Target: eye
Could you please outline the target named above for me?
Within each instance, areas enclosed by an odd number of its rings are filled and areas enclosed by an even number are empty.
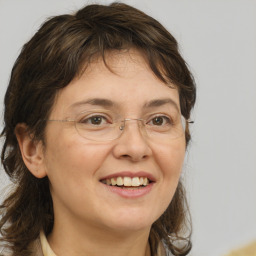
[[[162,115],[160,116],[156,116],[150,119],[150,120],[147,124],[154,126],[160,126],[171,125],[172,123],[171,119],[169,117]]]
[[[108,119],[106,119],[108,118],[102,115],[98,115],[98,114],[96,115],[87,116],[83,118],[78,122],[84,125],[103,126],[102,125],[108,124],[110,123]]]

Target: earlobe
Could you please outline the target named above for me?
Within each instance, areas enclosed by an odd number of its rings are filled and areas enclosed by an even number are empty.
[[[42,141],[37,141],[33,139],[32,135],[28,132],[27,125],[23,123],[18,123],[15,129],[16,138],[17,138],[22,157],[25,164],[28,169],[34,176],[38,178],[42,178],[46,176],[46,172],[44,162],[44,158],[43,145]]]

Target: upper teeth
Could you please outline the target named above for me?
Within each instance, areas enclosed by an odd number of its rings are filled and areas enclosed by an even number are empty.
[[[128,177],[122,177],[118,176],[120,177],[116,177],[109,179],[102,180],[102,182],[108,185],[116,186],[114,185],[121,186],[134,186],[134,187],[143,185],[144,186],[148,185],[149,183],[149,182],[148,178],[144,177],[132,177],[134,178]]]

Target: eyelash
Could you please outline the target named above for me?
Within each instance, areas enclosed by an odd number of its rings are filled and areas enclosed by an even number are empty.
[[[173,121],[169,116],[161,114],[157,114],[159,115],[155,115],[151,117],[150,117],[149,121],[145,124],[147,124],[153,121],[154,119],[159,118],[163,118],[165,120],[166,124],[171,125],[173,124]]]
[[[84,117],[79,120],[79,123],[86,123],[91,120],[91,122],[93,118],[101,118],[101,121],[103,118],[106,122],[107,123],[112,123],[108,120],[111,120],[102,114],[95,114],[97,113],[87,116]]]
[[[77,122],[82,123],[86,123],[90,122],[92,123],[93,118],[101,118],[99,126],[101,123],[102,125],[102,121],[105,120],[105,123],[109,123],[110,124],[114,122],[110,121],[113,119],[108,117],[104,114],[100,113],[93,113],[93,114],[86,116],[82,118]],[[162,114],[157,114],[146,118],[145,124],[148,125],[152,125],[153,127],[153,124],[149,124],[155,120],[153,119],[160,118],[164,119],[163,123],[164,122],[165,122],[164,124],[171,125],[175,124],[174,123],[172,118],[166,115]],[[163,126],[161,125],[158,126]]]

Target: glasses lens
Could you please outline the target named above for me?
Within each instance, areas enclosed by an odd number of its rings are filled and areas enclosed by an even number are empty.
[[[97,141],[104,141],[113,140],[117,138],[121,132],[118,128],[117,123],[113,120],[117,120],[111,112],[101,111],[94,110],[96,111],[85,112],[81,113],[78,117],[76,122],[75,123],[77,131],[81,136],[87,139]]]
[[[126,122],[134,121],[138,122],[138,124],[142,133],[142,137],[146,135],[149,139],[155,140],[161,142],[167,142],[174,139],[184,136],[186,122],[183,116],[179,118],[174,122],[169,120],[166,116],[156,116],[149,120],[139,119],[128,119],[112,118],[113,115],[111,113],[101,112],[86,112],[81,114],[80,118],[75,123],[77,131],[79,135],[87,139],[95,141],[107,141],[114,140],[121,136],[125,129],[124,129],[126,125],[130,125]]]
[[[165,121],[165,117],[158,117],[154,120],[151,122],[146,124],[145,127],[147,133],[150,138],[157,141],[162,142],[167,142],[174,139],[184,136],[185,132],[186,123],[185,119],[182,115],[179,119],[174,121],[166,120]]]

